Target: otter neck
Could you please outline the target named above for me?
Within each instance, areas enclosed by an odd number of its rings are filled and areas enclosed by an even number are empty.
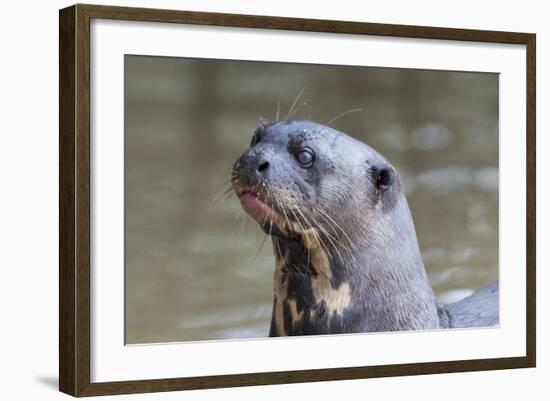
[[[420,254],[413,223],[406,201],[402,196],[403,213],[394,213],[391,219],[381,214],[378,221],[362,222],[360,230],[350,230],[346,240],[320,242],[311,230],[301,233],[294,238],[273,237],[276,266],[274,277],[274,303],[270,336],[330,334],[361,332],[432,329],[440,327],[436,301],[432,288],[429,284]],[[337,249],[345,241],[352,245]]]

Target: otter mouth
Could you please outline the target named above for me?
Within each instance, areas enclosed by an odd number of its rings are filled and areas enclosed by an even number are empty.
[[[253,218],[258,221],[262,220],[265,221],[271,218],[279,217],[279,213],[275,211],[275,210],[260,193],[251,187],[240,187],[235,191],[239,199],[244,210]]]
[[[263,192],[258,190],[258,185],[251,185],[247,183],[237,182],[233,182],[233,189],[239,200],[244,211],[258,223],[264,232],[274,237],[290,239],[295,239],[299,238],[300,234],[313,227],[303,221],[299,220],[295,212],[291,209],[285,209],[281,202],[282,200],[273,199]]]

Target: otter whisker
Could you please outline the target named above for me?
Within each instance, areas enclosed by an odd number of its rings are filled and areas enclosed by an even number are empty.
[[[220,186],[223,185],[231,183],[235,180],[234,179],[239,177],[239,174],[236,172],[231,171],[227,172],[220,177],[219,184]]]
[[[229,184],[223,189],[222,193],[214,198],[210,205],[210,209],[217,205],[218,202],[223,199],[228,199],[233,192],[233,184]]]
[[[239,218],[240,218],[244,217],[244,213],[243,209],[241,209],[236,213],[235,220],[233,221],[237,222]]]
[[[332,255],[328,248],[324,242],[315,229],[311,231],[316,241],[326,253],[328,257],[331,257]],[[301,211],[297,210],[297,211],[302,217],[306,222],[307,226],[313,227],[306,217]],[[322,227],[321,226],[316,220],[315,222],[318,227]],[[313,219],[313,216],[309,216],[312,217]]]
[[[343,256],[339,249],[338,245],[332,237],[321,224],[319,227],[329,242],[331,243],[332,247],[344,265],[346,264],[346,260]]]
[[[336,229],[336,233],[340,232],[345,238],[346,239],[349,246],[352,246],[353,244],[351,240],[343,228],[342,228],[326,213],[322,214],[317,218],[324,220],[323,221],[331,228]],[[347,247],[345,243],[338,237],[334,235],[332,235],[327,232],[325,233],[328,235],[336,241],[345,248],[347,249]],[[323,227],[322,225],[323,229],[325,229],[324,225]]]
[[[219,184],[219,188],[227,185],[232,185],[237,181],[241,178],[240,177],[239,173],[233,172],[229,172],[231,173],[227,173],[221,177]]]
[[[338,255],[338,257],[343,261],[341,262],[345,264],[345,260],[339,250],[332,237],[327,231],[321,223],[320,225],[318,221],[317,223],[317,227],[323,232],[323,234],[331,244],[333,249],[335,250]],[[317,233],[315,233],[318,242],[323,245],[328,255],[332,256],[332,252],[329,251],[327,246],[321,238],[321,236]]]
[[[288,119],[297,103],[303,94],[305,90],[305,88],[304,86],[297,96],[291,106],[286,116],[285,115],[285,120],[289,120]]]
[[[268,215],[266,214],[263,219],[262,223],[260,224],[263,226],[265,225],[268,219]]]
[[[299,227],[301,231],[305,233],[306,231],[306,229],[302,223],[298,218],[296,214],[293,209],[289,209],[289,213],[291,213],[296,223]]]
[[[322,210],[315,205],[312,205],[312,208],[321,216],[327,220],[332,224],[332,226],[339,230],[341,232],[348,242],[350,246],[353,246],[353,243],[351,239],[343,227],[340,226],[330,215],[330,214],[325,211]]]
[[[244,219],[244,213],[241,208],[236,214],[234,220],[235,223],[239,223],[238,222],[240,218],[242,223],[240,225],[241,227],[239,231],[238,230],[238,235],[241,240],[244,240],[243,235],[244,230],[244,226],[246,219],[245,217]]]
[[[297,112],[307,105],[312,100],[313,96],[312,94],[307,100],[303,102],[297,107],[295,109],[287,118],[287,119],[292,118],[295,114],[296,116]]]
[[[278,240],[275,240],[274,243],[276,248],[276,252],[280,261],[281,261],[282,268],[285,270],[288,270],[287,263],[281,251]]]
[[[267,187],[267,195],[268,199],[272,199],[274,196],[273,192],[270,187]],[[274,216],[270,215],[270,221],[269,219],[270,224],[269,233],[270,237],[272,235],[273,225],[273,217]]]
[[[353,260],[354,256],[350,248],[328,232],[321,224],[319,227],[324,235],[330,243],[332,247],[338,255],[339,258],[345,267],[346,263],[347,265],[348,260],[342,252],[349,256],[349,259]]]
[[[329,126],[330,124],[343,117],[354,112],[360,111],[364,110],[361,108],[357,108],[355,109],[349,110],[339,114],[323,124]]]
[[[280,106],[281,104],[279,100],[277,103],[277,107],[275,119],[275,122],[278,122],[279,121],[280,113]]]
[[[248,219],[249,218],[243,218],[242,221],[241,230],[239,234],[240,236],[244,235],[245,230]]]
[[[352,232],[356,232],[357,229],[361,227],[353,225],[352,225],[347,228],[346,230],[336,222],[334,218],[334,214],[337,214],[337,211],[330,209],[328,209],[324,211],[324,213],[326,215],[326,219],[330,220],[337,230],[339,231],[350,246],[353,246],[354,244],[349,235]],[[319,210],[319,208],[316,209]]]
[[[276,202],[279,208],[282,212],[285,218],[285,220],[287,227],[287,231],[291,231],[291,225],[285,209],[283,205],[279,201],[277,197],[273,197]]]
[[[256,253],[251,262],[251,264],[255,262],[260,254],[265,243],[266,242],[267,234],[264,234],[264,235],[259,248]]]
[[[333,249],[336,251],[343,264],[345,264],[346,260],[340,252],[338,245],[347,250],[352,254],[350,250],[342,243],[330,234],[324,226],[324,225],[319,223],[319,217],[316,221],[317,226],[323,233],[323,234],[331,244]],[[318,240],[324,244],[319,235]],[[326,248],[327,254],[328,252],[330,256],[331,254]],[[310,215],[311,218],[314,218],[316,216]],[[324,217],[322,214],[319,215]]]
[[[232,167],[231,169],[222,171],[222,178],[225,177],[229,176],[235,173],[235,172]]]
[[[221,185],[220,188],[215,192],[220,192],[220,191],[225,194],[225,193],[229,192],[233,190],[233,183],[229,182],[222,183],[223,187]]]
[[[266,223],[268,219],[269,218],[271,217],[267,214],[265,214],[263,218],[263,220],[261,224],[261,226],[265,226]],[[263,184],[262,187],[264,186]]]

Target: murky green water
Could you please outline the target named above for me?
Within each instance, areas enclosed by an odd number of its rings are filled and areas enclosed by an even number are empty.
[[[126,343],[144,343],[267,336],[271,311],[273,264],[271,245],[268,240],[254,261],[264,236],[255,223],[241,212],[240,204],[234,196],[211,205],[220,193],[233,162],[247,146],[260,118],[273,121],[279,101],[284,115],[300,91],[305,88],[303,100],[311,99],[293,117],[325,122],[347,110],[363,108],[336,121],[332,126],[366,142],[386,156],[399,169],[415,222],[425,264],[436,293],[446,301],[464,296],[498,277],[498,75],[490,74],[265,63],[204,61],[170,58],[126,56]]]

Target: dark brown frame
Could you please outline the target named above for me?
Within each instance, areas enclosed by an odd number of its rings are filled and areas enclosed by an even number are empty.
[[[165,10],[88,5],[79,4],[61,10],[59,15],[60,99],[59,109],[60,139],[60,194],[59,212],[60,220],[59,355],[59,390],[74,396],[85,396],[211,388],[365,378],[532,367],[536,365],[536,312],[535,231],[536,201],[535,128],[536,34],[352,22]],[[526,45],[527,87],[527,166],[526,289],[527,293],[526,356],[518,357],[359,367],[289,371],[182,378],[91,383],[90,378],[90,102],[90,22],[92,18],[206,25],[371,35],[401,37],[517,44]]]

